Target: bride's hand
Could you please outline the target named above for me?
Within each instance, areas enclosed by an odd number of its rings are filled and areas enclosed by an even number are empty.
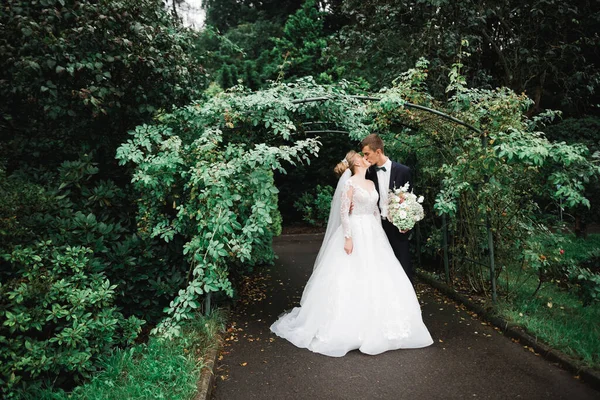
[[[349,255],[352,253],[353,249],[353,245],[352,238],[346,238],[345,240],[344,247],[344,251]]]

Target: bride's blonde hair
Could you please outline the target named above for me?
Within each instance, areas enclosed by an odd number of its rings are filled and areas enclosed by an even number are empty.
[[[352,150],[347,153],[345,157],[342,161],[338,163],[334,169],[335,174],[339,177],[348,169],[353,173],[354,173],[355,164],[354,159],[354,157],[358,154],[353,150]]]

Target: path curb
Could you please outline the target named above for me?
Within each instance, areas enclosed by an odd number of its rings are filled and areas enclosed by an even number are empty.
[[[200,377],[198,383],[198,390],[197,394],[194,398],[194,400],[206,400],[210,399],[212,392],[213,385],[215,377],[214,370],[216,362],[218,351],[218,347],[214,347],[209,349],[205,358],[205,364],[201,370]]]
[[[423,281],[449,297],[463,304],[472,311],[478,314],[478,316],[496,326],[508,337],[519,340],[520,343],[529,347],[546,359],[559,365],[574,375],[579,375],[581,379],[591,386],[596,390],[600,390],[600,373],[589,368],[581,366],[577,360],[540,342],[534,337],[530,335],[515,325],[495,315],[489,310],[477,304],[463,295],[457,292],[446,284],[421,271],[417,271],[417,276]]]

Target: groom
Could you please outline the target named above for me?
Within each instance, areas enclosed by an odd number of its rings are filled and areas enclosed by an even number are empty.
[[[388,210],[387,204],[388,198],[388,190],[401,187],[407,182],[411,182],[411,172],[409,167],[390,160],[384,153],[384,144],[382,139],[376,134],[371,134],[364,138],[361,143],[362,152],[368,162],[372,164],[366,172],[366,178],[372,180],[379,195],[379,208],[381,212],[382,225],[397,259],[399,260],[405,272],[413,284],[414,273],[410,258],[408,238],[409,232],[400,232],[391,222],[387,220]]]

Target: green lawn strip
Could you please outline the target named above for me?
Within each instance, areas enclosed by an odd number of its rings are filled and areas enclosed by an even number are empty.
[[[515,270],[510,273],[510,296],[508,300],[504,299],[500,300],[497,308],[499,315],[508,320],[525,328],[531,335],[538,338],[552,347],[574,357],[582,359],[585,365],[595,369],[600,369],[600,303],[596,302],[584,307],[575,290],[567,290],[558,286],[553,282],[545,282],[536,295],[532,296],[538,284],[537,277],[532,275],[529,279],[523,279],[522,271],[520,277]],[[565,256],[579,262],[587,258],[589,251],[600,248],[600,235],[594,234],[585,239],[576,238],[572,235],[565,235],[566,240],[563,245]],[[506,286],[506,275],[502,274],[498,283],[501,288]],[[519,279],[518,283],[514,279]]]
[[[589,252],[596,250],[600,250],[600,234],[591,234],[586,237],[588,238],[578,238],[573,234],[566,234],[562,236],[566,239],[562,246],[565,251],[564,257],[570,258],[578,262],[585,260],[589,256]]]
[[[584,308],[577,295],[564,291],[550,283],[543,286],[535,297],[531,296],[537,286],[533,280],[530,284],[524,285],[509,301],[500,301],[497,310],[502,317],[525,328],[530,334],[548,345],[569,355],[581,358],[586,365],[600,370],[600,305],[596,303]]]
[[[181,337],[171,340],[166,340],[151,336],[147,343],[137,345],[130,348],[117,350],[104,361],[104,369],[92,378],[90,382],[76,388],[70,393],[46,391],[35,393],[33,398],[41,400],[51,399],[55,400],[72,399],[92,400],[123,399],[149,399],[189,400],[196,394],[197,386],[204,355],[209,348],[216,345],[218,334],[223,329],[224,317],[220,312],[216,312],[205,318],[199,316],[196,320],[185,323]]]

